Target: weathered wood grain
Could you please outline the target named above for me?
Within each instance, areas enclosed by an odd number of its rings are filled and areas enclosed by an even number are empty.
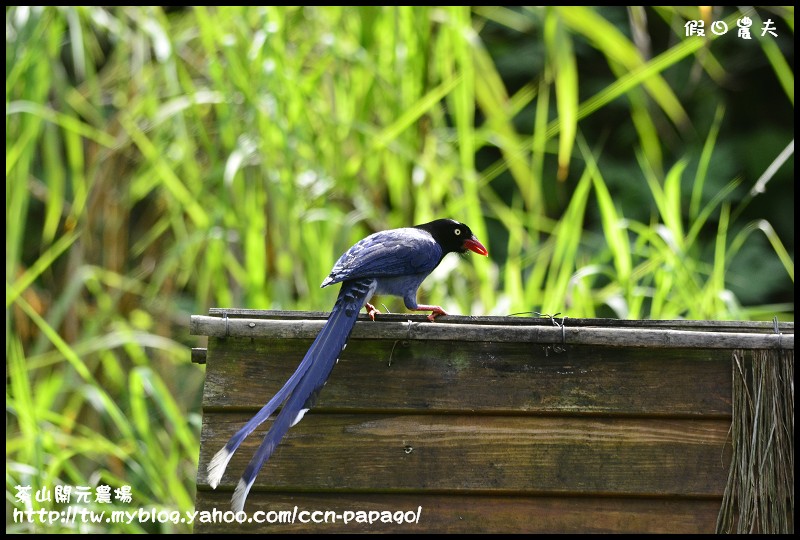
[[[793,349],[793,334],[781,333],[723,332],[664,329],[597,327],[578,324],[575,320],[568,319],[562,327],[539,321],[531,325],[467,324],[463,325],[422,322],[410,317],[404,322],[360,320],[354,328],[351,339],[389,339],[393,340],[414,339],[472,342],[503,342],[572,345],[588,345],[663,348],[728,348]],[[263,337],[268,335],[279,339],[305,339],[315,337],[324,324],[324,320],[284,320],[224,318],[194,315],[191,319],[191,333],[215,337]]]
[[[659,328],[703,331],[734,332],[775,333],[775,323],[770,321],[737,321],[676,319],[670,320],[634,320],[603,318],[565,318],[559,313],[554,319],[559,322],[566,319],[567,325],[621,328],[639,328],[652,329]],[[282,320],[326,320],[330,312],[316,311],[261,310],[236,308],[210,308],[208,316],[220,318],[227,317],[232,318]],[[436,323],[465,325],[474,324],[486,324],[506,326],[533,326],[538,325],[553,326],[552,317],[529,314],[518,316],[477,316],[453,314],[437,318]],[[375,322],[405,322],[409,320],[426,323],[426,315],[412,312],[403,313],[380,313]],[[794,322],[778,322],[778,332],[793,334]],[[366,321],[370,320],[363,311],[359,319]]]
[[[698,349],[656,349],[567,346],[559,353],[549,345],[479,342],[467,343],[419,340],[353,340],[343,353],[317,403],[316,410],[338,411],[353,409],[364,411],[471,411],[508,413],[569,412],[604,414],[709,415],[726,416],[730,414],[730,351]],[[229,408],[256,411],[264,401],[278,390],[295,370],[312,340],[210,339],[209,354],[217,361],[207,369],[204,405],[208,411]]]
[[[728,422],[721,420],[688,420],[460,415],[355,415],[309,414],[292,429],[256,480],[253,490],[296,490],[480,492],[581,495],[722,496],[726,476],[726,446]],[[203,430],[199,485],[205,485],[205,467],[213,454],[248,418],[248,414],[216,416]],[[231,461],[218,489],[232,490],[264,434],[249,437]]]

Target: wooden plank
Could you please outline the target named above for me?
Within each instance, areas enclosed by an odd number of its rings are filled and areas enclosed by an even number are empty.
[[[685,319],[669,320],[653,320],[598,318],[578,318],[564,317],[560,314],[555,317],[556,322],[566,321],[568,326],[583,326],[620,328],[671,329],[723,332],[784,333],[793,334],[794,322],[777,322],[777,332],[773,321],[689,320]],[[298,311],[243,309],[239,308],[210,308],[208,315],[217,318],[229,317],[230,318],[286,320],[326,320],[330,313],[323,311]],[[436,324],[455,324],[459,325],[480,324],[511,326],[525,325],[530,326],[553,326],[552,317],[530,315],[524,316],[466,316],[457,314],[437,318]],[[375,322],[405,322],[410,319],[419,322],[427,322],[425,315],[411,312],[403,313],[380,313]],[[359,320],[369,320],[363,311]]]
[[[363,320],[355,325],[351,339],[377,339],[406,340],[415,339],[469,342],[504,342],[573,345],[588,345],[663,348],[736,348],[793,349],[793,334],[694,331],[636,328],[608,328],[588,326],[575,326],[574,320],[570,320],[562,327],[539,323],[535,325],[501,325],[479,324],[462,325],[422,322],[409,318],[406,322],[376,321]],[[190,322],[192,334],[213,337],[226,337],[300,339],[315,337],[324,324],[322,320],[276,320],[256,318],[245,319],[209,317],[194,315]]]
[[[316,409],[323,412],[368,411],[390,412],[399,410],[498,413],[591,413],[596,414],[717,416],[729,418],[731,389],[730,364],[731,351],[719,350],[661,349],[653,350],[626,348],[571,346],[561,353],[546,345],[477,342],[468,344],[414,340],[398,342],[354,340],[343,353],[318,401]],[[312,341],[308,340],[218,339],[212,337],[209,341],[209,356],[215,358],[207,367],[204,403],[207,411],[230,407],[255,412],[279,389],[296,368]]]
[[[423,506],[420,524],[265,524],[212,524],[196,526],[195,531],[336,532],[712,532],[728,473],[732,347],[793,348],[793,323],[782,323],[776,335],[771,324],[716,321],[625,321],[568,319],[563,332],[549,320],[500,317],[444,317],[432,325],[421,315],[382,315],[376,323],[362,318],[315,408],[289,433],[257,479],[245,508],[248,512],[279,509],[408,510]],[[328,314],[237,310],[211,310],[216,317],[192,317],[192,332],[209,335],[197,499],[197,510],[228,510],[231,491],[270,424],[263,425],[239,448],[216,492],[206,484],[205,470],[210,457],[278,390],[297,366]]]
[[[316,494],[271,492],[263,494],[263,498],[247,501],[247,520],[240,525],[221,522],[194,525],[196,532],[229,534],[235,526],[236,532],[257,533],[305,532],[310,533],[384,532],[415,533],[641,533],[713,533],[720,501],[716,499],[686,499],[583,497],[561,498],[551,497],[477,496],[367,493],[363,494],[341,493]],[[215,510],[218,515],[228,509],[229,493],[200,491],[196,509],[210,516]],[[345,512],[364,512],[358,518],[370,520],[369,512],[377,512],[385,519],[387,512],[416,512],[420,506],[418,523],[381,522],[372,515],[373,523],[356,521],[356,515],[347,523],[343,522]],[[324,520],[323,514],[311,515],[318,511],[333,511],[342,517],[334,522],[330,517],[327,523],[313,523],[310,519]],[[253,519],[273,521],[257,524]]]
[[[464,492],[507,494],[565,495],[722,496],[727,475],[729,422],[722,420],[675,420],[644,418],[543,417],[468,415],[355,415],[313,414],[313,409],[286,437],[255,482],[251,498],[263,490],[316,491],[430,491],[443,493]],[[202,433],[198,486],[206,486],[205,470],[211,457],[249,417],[239,414],[205,415]],[[263,436],[263,430],[258,430],[242,445],[229,464],[219,489],[231,491]]]

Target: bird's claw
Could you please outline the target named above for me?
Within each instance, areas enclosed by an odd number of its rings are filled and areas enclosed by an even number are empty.
[[[448,315],[441,307],[435,306],[433,306],[429,308],[433,311],[427,316],[427,319],[431,322],[435,322],[435,318],[438,316],[444,315]]]
[[[372,305],[366,302],[365,307],[367,309],[367,313],[373,322],[374,320],[375,322],[375,315],[382,313]]]

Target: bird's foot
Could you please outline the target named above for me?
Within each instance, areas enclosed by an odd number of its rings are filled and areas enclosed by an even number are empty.
[[[375,316],[376,314],[380,314],[381,312],[374,307],[374,306],[369,303],[365,303],[365,308],[367,311],[367,313],[373,321],[375,320]]]
[[[443,315],[448,315],[442,308],[438,306],[426,305],[419,305],[414,309],[417,311],[432,311],[427,317],[429,321],[434,322],[436,317]]]

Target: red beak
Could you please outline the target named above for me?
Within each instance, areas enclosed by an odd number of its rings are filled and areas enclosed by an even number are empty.
[[[464,248],[471,251],[484,256],[488,256],[488,251],[485,246],[483,246],[473,234],[472,238],[465,240],[463,244]]]

